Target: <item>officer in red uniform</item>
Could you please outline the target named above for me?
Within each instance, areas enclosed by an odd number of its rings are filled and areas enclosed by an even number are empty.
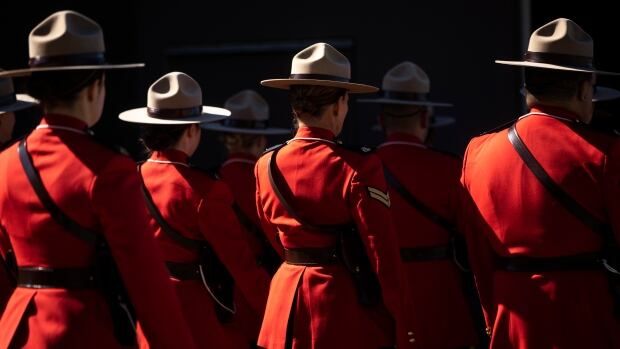
[[[376,92],[374,87],[350,82],[350,67],[348,59],[330,45],[319,42],[303,50],[293,57],[290,78],[261,81],[264,86],[290,90],[289,97],[299,127],[295,136],[284,145],[268,152],[259,159],[256,166],[258,213],[266,234],[277,234],[284,248],[285,261],[273,278],[258,344],[268,349],[293,348],[390,348],[398,342],[399,347],[407,347],[414,341],[403,317],[405,286],[402,279],[402,266],[398,256],[397,239],[390,220],[390,201],[379,158],[374,155],[346,149],[334,140],[340,132],[348,110],[348,94]]]
[[[145,195],[149,209],[158,226],[155,237],[163,253],[170,275],[197,346],[203,348],[248,348],[256,343],[256,335],[250,336],[242,331],[245,318],[238,318],[238,299],[243,299],[257,317],[262,316],[267,296],[270,278],[266,271],[257,264],[233,209],[233,197],[227,185],[215,177],[188,165],[188,159],[198,147],[201,133],[200,123],[219,121],[231,114],[228,110],[214,107],[202,106],[202,92],[197,82],[185,73],[173,72],[163,76],[150,86],[147,99],[149,107],[130,110],[120,114],[120,119],[145,125],[142,138],[144,143],[152,153],[150,158],[139,167],[144,183]]]
[[[0,149],[4,149],[10,141],[15,123],[15,112],[24,109],[34,106],[37,104],[33,98],[27,95],[15,93],[12,80],[11,78],[0,78]],[[8,236],[3,230],[0,224],[0,316],[2,313],[5,305],[15,286],[15,281],[16,273],[13,253]]]
[[[254,176],[254,168],[256,161],[265,149],[267,144],[267,136],[289,134],[291,130],[269,126],[269,106],[263,97],[254,90],[243,90],[228,98],[225,104],[225,108],[231,111],[231,116],[217,123],[202,123],[201,128],[222,133],[221,139],[228,150],[228,159],[219,167],[219,174],[223,181],[227,183],[233,194],[236,202],[235,209],[240,222],[247,234],[247,238],[256,260],[272,276],[282,262],[282,247],[276,240],[275,236],[268,236],[262,231],[257,213],[255,200],[256,186],[256,180]],[[238,318],[244,318],[240,322],[244,324],[245,331],[254,338],[258,338],[258,334],[263,313],[256,314],[246,303],[243,299],[237,299]]]
[[[620,145],[615,135],[600,132],[588,125],[592,115],[592,100],[596,74],[602,74],[592,66],[593,46],[591,37],[570,19],[557,19],[536,30],[532,35],[523,61],[495,61],[499,63],[525,67],[526,98],[530,111],[508,127],[472,139],[466,151],[461,179],[463,187],[463,227],[467,232],[471,259],[491,336],[491,348],[620,348],[619,294],[611,292],[614,281],[618,292],[618,265],[613,263],[620,237]]]
[[[0,77],[32,74],[28,84],[29,93],[41,102],[44,112],[41,122],[32,133],[0,154],[0,177],[4,179],[0,188],[0,221],[13,246],[18,267],[17,285],[0,320],[0,347],[51,348],[117,348],[131,346],[136,342],[135,326],[144,337],[138,337],[140,346],[156,348],[192,348],[193,344],[180,310],[180,305],[167,278],[166,270],[149,228],[149,219],[140,190],[139,180],[132,160],[95,141],[88,129],[100,119],[105,98],[104,70],[137,67],[143,64],[113,65],[105,63],[103,36],[100,26],[87,17],[73,11],[62,11],[53,14],[32,30],[29,38],[30,68],[1,72]]]
[[[228,152],[228,158],[220,167],[219,172],[222,178],[229,186],[241,211],[241,220],[248,231],[248,238],[258,259],[266,258],[265,265],[273,274],[280,264],[278,253],[282,254],[281,245],[275,243],[275,248],[263,244],[264,234],[260,229],[260,222],[257,215],[255,198],[256,188],[256,181],[254,175],[254,167],[257,159],[265,150],[267,143],[267,136],[290,134],[290,129],[273,127],[269,126],[269,106],[263,97],[253,90],[243,90],[230,97],[225,104],[225,108],[231,111],[231,116],[219,123],[206,123],[201,126],[205,129],[223,133],[222,138]],[[275,236],[270,236],[270,241],[275,242]]]
[[[454,242],[461,234],[455,229],[461,160],[455,156],[430,148],[425,143],[431,127],[433,108],[452,106],[447,103],[429,101],[430,83],[428,75],[416,64],[406,61],[390,69],[383,78],[381,97],[372,99],[359,99],[360,103],[381,103],[380,122],[386,136],[386,141],[378,147],[377,153],[383,162],[390,191],[392,206],[391,210],[400,245],[400,254],[405,266],[409,284],[416,286],[411,289],[413,328],[417,348],[444,349],[465,348],[476,344],[476,334],[471,310],[480,311],[470,308],[468,299],[472,294],[464,292],[463,262],[456,259]]]

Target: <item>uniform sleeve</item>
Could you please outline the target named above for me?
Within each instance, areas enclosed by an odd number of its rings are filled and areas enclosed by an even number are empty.
[[[487,334],[493,327],[496,311],[493,304],[492,285],[492,278],[494,271],[494,252],[487,238],[486,230],[490,229],[485,223],[468,191],[467,164],[467,152],[463,164],[463,169],[458,194],[458,209],[457,222],[459,230],[464,234],[467,244],[467,250],[471,267],[473,271],[481,305],[483,309],[483,313],[487,327]]]
[[[262,229],[268,240],[274,249],[280,256],[283,261],[284,257],[284,251],[282,246],[279,240],[279,234],[277,229],[275,225],[271,224],[265,215],[263,210],[260,193],[261,192],[260,187],[258,169],[260,161],[256,165],[254,171],[255,176],[256,180],[256,201],[255,199],[257,213]]]
[[[269,288],[270,278],[266,271],[258,265],[247,241],[247,236],[242,229],[233,210],[233,197],[227,186],[222,182],[218,182],[211,189],[207,197],[200,203],[198,210],[200,229],[204,236],[209,241],[218,257],[232,275],[236,285],[250,305],[258,314],[263,314]]]
[[[94,208],[99,218],[102,231],[108,243],[136,313],[140,327],[151,348],[194,348],[189,331],[181,312],[179,302],[173,290],[157,245],[154,240],[145,203],[140,190],[140,184],[136,172],[134,163],[127,158],[120,156],[110,162],[102,172],[95,178],[91,190],[91,195]]]
[[[403,309],[410,309],[406,304],[405,298],[408,287],[405,282],[404,271],[400,257],[398,242],[391,218],[389,197],[381,163],[378,157],[370,155],[362,166],[353,174],[350,185],[350,207],[371,264],[378,277],[382,290],[383,301],[396,322],[396,341],[399,348],[409,347],[413,343],[409,342],[410,323],[407,314]]]

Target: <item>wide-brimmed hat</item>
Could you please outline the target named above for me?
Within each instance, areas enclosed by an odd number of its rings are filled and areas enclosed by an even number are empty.
[[[530,37],[528,48],[522,61],[516,61],[496,60],[495,63],[516,66],[538,68],[559,70],[600,74],[617,75],[620,73],[615,73],[597,70],[593,64],[593,41],[590,35],[570,19],[560,18],[546,24],[534,31]]]
[[[351,76],[350,62],[345,56],[330,45],[325,43],[316,43],[302,50],[293,57],[291,68],[290,78],[262,80],[261,85],[281,89],[288,89],[294,85],[308,85],[332,87],[345,89],[350,93],[370,93],[375,92],[379,89],[369,85],[354,83],[350,82]]]
[[[426,106],[449,107],[453,105],[449,103],[429,101],[428,97],[430,90],[430,79],[424,70],[414,63],[409,61],[404,61],[389,70],[384,76],[381,90],[382,96],[375,98],[371,98],[359,99],[358,102],[367,103],[393,104],[400,105],[415,105]]]
[[[592,102],[600,102],[612,100],[620,98],[620,90],[608,87],[600,86],[596,85],[594,90],[592,98]],[[523,96],[525,96],[527,91],[526,87],[522,87],[520,91]]]
[[[39,103],[34,98],[28,95],[24,94],[16,94],[15,92],[13,83],[11,78],[0,78],[0,115],[5,114],[3,113],[13,112],[31,107],[36,105]],[[0,72],[2,72],[1,68]]]
[[[210,123],[202,125],[202,128],[214,131],[233,133],[251,134],[260,135],[276,135],[289,134],[292,130],[281,128],[269,127],[269,106],[265,99],[254,90],[243,90],[228,98],[225,103],[225,108],[231,111],[231,116],[218,123]]]
[[[172,72],[165,75],[152,84],[148,90],[147,99],[147,107],[133,109],[122,112],[119,116],[121,120],[129,122],[144,124],[173,125],[194,124],[206,122],[214,122],[224,119],[230,115],[230,111],[223,108],[202,105],[202,91],[198,83],[187,74],[179,72]]]
[[[59,11],[46,18],[31,31],[29,37],[29,68],[11,70],[0,72],[0,77],[26,76],[36,72],[82,70],[121,69],[143,67],[144,63],[122,64],[110,64],[106,62],[103,32],[101,28],[96,22],[81,14],[73,11]]]

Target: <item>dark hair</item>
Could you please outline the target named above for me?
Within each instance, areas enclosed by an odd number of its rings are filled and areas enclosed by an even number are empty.
[[[50,105],[68,104],[74,101],[81,90],[103,77],[103,70],[77,70],[73,71],[34,72],[28,80],[27,85],[28,94],[41,101],[43,104]]]
[[[577,94],[581,83],[591,80],[593,75],[592,73],[558,70],[535,68],[524,68],[524,80],[527,91],[539,99],[569,99]]]
[[[141,127],[141,141],[150,151],[159,151],[168,149],[175,145],[180,139],[186,129],[192,125],[146,125]]]
[[[347,90],[339,88],[322,86],[298,85],[290,87],[289,100],[292,108],[295,114],[298,115],[304,113],[314,116],[319,116],[324,111],[325,107],[338,101],[342,97],[346,95]]]

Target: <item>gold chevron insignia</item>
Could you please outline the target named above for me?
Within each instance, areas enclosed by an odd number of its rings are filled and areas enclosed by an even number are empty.
[[[368,191],[370,197],[380,202],[389,208],[391,205],[390,196],[389,198],[389,193],[385,192],[373,187],[367,187]]]

